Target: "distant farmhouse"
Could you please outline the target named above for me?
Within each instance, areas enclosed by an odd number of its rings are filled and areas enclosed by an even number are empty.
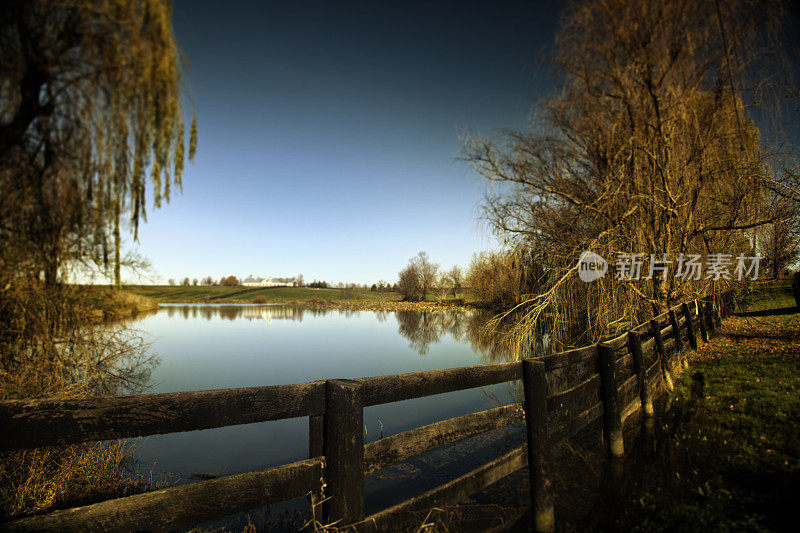
[[[274,287],[283,286],[292,287],[297,285],[296,278],[273,278],[270,276],[266,277],[268,278],[254,277],[252,275],[242,280],[241,285],[245,286],[260,287]]]

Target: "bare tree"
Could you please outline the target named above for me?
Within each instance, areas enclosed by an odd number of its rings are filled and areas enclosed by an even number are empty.
[[[612,283],[609,276],[588,286],[577,279],[576,266],[582,250],[593,250],[612,262],[620,252],[668,255],[674,261],[679,254],[755,254],[751,230],[792,216],[789,209],[766,201],[770,191],[780,191],[784,197],[797,195],[791,185],[769,173],[769,151],[750,111],[778,89],[768,82],[781,76],[762,76],[772,56],[776,23],[782,17],[779,3],[758,1],[702,2],[605,0],[572,2],[567,8],[556,40],[555,61],[563,76],[563,89],[557,96],[541,105],[529,132],[510,132],[497,139],[470,139],[465,158],[487,179],[504,185],[485,201],[484,214],[494,232],[508,247],[524,250],[548,273],[539,292],[523,299],[528,318],[519,338],[535,327],[545,310],[554,318],[560,342],[584,341],[607,333],[610,324],[624,325],[643,319],[648,302],[662,308],[682,298],[722,288],[722,284],[657,275],[637,281]]]
[[[779,221],[768,225],[764,230],[762,236],[762,248],[764,252],[764,268],[776,278],[785,277],[787,268],[796,263],[800,254],[800,231],[796,224],[786,221]]]
[[[402,298],[409,301],[418,301],[424,298],[421,281],[421,274],[418,265],[412,261],[404,269],[400,271],[397,286],[397,290]]]
[[[454,265],[450,270],[447,275],[449,279],[450,288],[452,289],[452,294],[454,298],[455,298],[462,287],[464,275],[462,269],[458,265]]]
[[[420,282],[422,293],[422,299],[425,300],[428,292],[429,292],[434,288],[437,281],[437,277],[439,268],[439,264],[432,262],[426,252],[421,251],[411,260],[417,264],[419,270]]]
[[[426,252],[422,251],[409,260],[409,264],[399,273],[398,290],[404,299],[416,301],[427,299],[427,294],[433,290],[439,280],[438,275],[439,265],[432,262]]]

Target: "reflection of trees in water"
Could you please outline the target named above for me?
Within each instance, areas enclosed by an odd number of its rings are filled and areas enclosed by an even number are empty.
[[[428,353],[430,345],[440,342],[441,336],[444,332],[444,327],[443,312],[437,311],[397,311],[396,315],[399,325],[399,333],[410,341],[410,346],[421,355]]]
[[[141,393],[147,389],[153,370],[160,360],[150,352],[150,344],[142,332],[120,323],[113,325],[91,326],[78,328],[56,338],[54,357],[44,357],[42,353],[34,349],[28,349],[18,354],[14,373],[6,376],[2,383],[5,395],[10,390],[16,390],[16,395],[27,397],[78,396],[103,396]]]
[[[483,359],[490,363],[507,361],[515,359],[512,355],[514,351],[505,332],[492,329],[487,329],[486,324],[494,315],[486,310],[477,310],[470,317],[466,329],[466,333],[467,339],[475,352],[481,355]]]
[[[262,306],[206,305],[176,305],[172,306],[164,306],[167,316],[171,318],[181,316],[185,319],[194,318],[192,319],[203,318],[210,321],[213,317],[231,321],[241,318],[252,320],[264,319],[269,321],[274,320],[294,320],[302,322],[304,313],[309,313],[315,316],[321,313],[317,310],[305,309],[297,307],[283,306]]]
[[[313,317],[322,316],[334,313],[347,318],[358,318],[363,311],[346,309],[338,310],[332,309],[307,308],[282,305],[240,305],[189,304],[185,305],[168,305],[161,307],[170,318],[179,317],[196,319],[201,318],[208,320],[219,318],[232,321],[241,318],[252,320],[290,320],[302,322],[304,316],[309,315]],[[385,322],[389,313],[385,312],[375,312],[378,322]]]
[[[399,325],[399,333],[410,341],[410,346],[421,355],[428,353],[431,344],[441,342],[443,335],[450,334],[455,341],[467,340],[473,350],[489,363],[516,360],[520,358],[547,354],[551,351],[549,335],[546,333],[523,343],[518,347],[510,333],[513,323],[513,317],[508,317],[498,328],[488,328],[487,324],[495,315],[487,310],[462,311],[450,310],[446,311],[397,311],[396,315]]]
[[[150,344],[141,331],[123,326],[110,326],[96,331],[86,342],[86,347],[91,347],[87,354],[91,360],[87,368],[88,374],[83,378],[88,381],[94,394],[105,395],[134,394],[143,392],[149,387],[153,369],[161,362],[150,350]]]
[[[488,329],[487,324],[494,316],[492,312],[484,310],[461,311],[455,310],[395,311],[399,326],[398,332],[410,342],[410,347],[421,355],[428,354],[431,345],[441,342],[444,335],[449,335],[458,342],[467,341],[486,362],[503,362],[533,355],[542,355],[551,352],[549,336],[545,333],[522,343],[518,347],[510,333],[516,317],[509,316],[497,327]],[[255,305],[175,305],[163,307],[169,317],[198,318],[219,318],[232,321],[241,318],[252,320],[291,320],[302,321],[305,315],[316,317],[335,313],[346,318],[359,318],[363,311],[345,309],[339,310],[306,308],[280,305],[263,306]],[[384,323],[392,312],[376,311],[375,316],[378,322]]]
[[[230,308],[222,307],[218,309],[218,313],[221,319],[225,319],[230,321],[234,321],[242,315],[241,310],[236,308]]]
[[[467,327],[467,337],[474,350],[479,353],[490,363],[518,360],[523,358],[534,357],[548,354],[552,352],[551,339],[549,334],[545,331],[533,334],[519,342],[514,333],[514,327],[521,318],[512,314],[506,315],[498,324],[490,323],[496,316],[493,312],[486,310],[479,310],[472,315]]]
[[[450,310],[444,312],[442,319],[442,326],[443,330],[450,334],[455,341],[461,341],[465,335],[468,323],[468,313],[461,311]]]

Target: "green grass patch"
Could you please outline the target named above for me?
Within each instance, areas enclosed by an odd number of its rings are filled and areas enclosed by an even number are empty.
[[[195,286],[143,285],[125,286],[125,291],[152,299],[161,303],[255,303],[304,303],[318,301],[392,302],[401,301],[401,296],[396,292],[383,292],[364,289],[353,289],[294,287]],[[435,302],[441,300],[457,300],[472,301],[471,295],[466,291],[461,291],[455,299],[449,291],[444,298],[439,290],[428,294],[426,301]]]
[[[760,288],[748,295],[743,297],[739,303],[739,309],[750,313],[770,310],[774,310],[790,308],[795,306],[795,302],[792,291],[792,284],[791,280],[781,280],[773,282],[766,283]]]
[[[662,419],[656,459],[631,468],[624,498],[596,529],[643,531],[769,531],[796,530],[794,505],[800,500],[800,314],[793,313],[794,300],[787,286],[754,297],[740,315],[727,318],[710,344],[704,345],[690,357],[691,366],[677,381],[669,414]],[[692,381],[702,375],[705,383],[702,398],[692,397]]]
[[[163,303],[251,303],[258,298],[270,303],[302,302],[312,300],[345,300],[374,301],[398,301],[401,297],[395,292],[381,292],[358,289],[346,289],[330,288],[320,289],[304,287],[293,287],[197,286],[141,285],[139,286],[125,286],[127,291],[154,299]]]

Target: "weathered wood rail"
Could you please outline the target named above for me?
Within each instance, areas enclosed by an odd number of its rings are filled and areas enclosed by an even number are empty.
[[[553,446],[602,420],[602,435],[608,455],[613,462],[625,454],[622,429],[626,419],[640,409],[645,417],[653,416],[652,395],[661,384],[672,387],[672,375],[686,364],[683,344],[697,348],[697,331],[706,343],[720,319],[732,310],[732,298],[728,295],[676,305],[662,314],[617,337],[595,345],[516,362],[356,379],[318,381],[302,384],[177,393],[80,399],[0,401],[0,451],[6,451],[202,429],[309,416],[309,459],[277,467],[178,486],[3,523],[0,529],[11,531],[73,530],[87,531],[174,530],[309,494],[324,498],[322,522],[361,531],[395,528],[404,513],[455,503],[528,465],[533,525],[537,531],[552,531],[555,527],[548,464]],[[433,449],[504,426],[525,422],[527,430],[527,443],[450,482],[370,516],[364,517],[364,476]],[[364,444],[363,407],[508,382],[522,381],[524,401],[427,425]]]

